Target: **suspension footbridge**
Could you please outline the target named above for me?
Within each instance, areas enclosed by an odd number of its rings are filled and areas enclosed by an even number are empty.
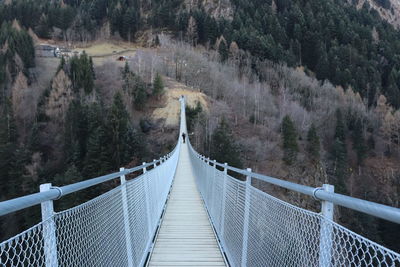
[[[44,184],[40,186],[40,192],[11,200],[0,202],[0,216],[37,205],[41,205],[42,221],[23,232],[0,243],[0,266],[44,266],[49,267],[70,266],[246,266],[400,266],[400,254],[357,234],[333,221],[334,206],[338,205],[400,224],[400,209],[334,193],[334,188],[330,185],[314,188],[254,173],[250,169],[242,170],[209,159],[197,153],[188,141],[184,144],[179,139],[173,151],[157,160],[129,169],[121,168],[119,172],[60,187]],[[54,211],[52,203],[65,195],[118,178],[119,186],[81,205],[59,212]],[[297,207],[274,197],[258,189],[255,184],[256,179],[261,181],[312,197],[321,202],[321,212],[318,213]],[[180,133],[186,132],[185,103],[181,98]],[[127,181],[126,174],[138,173],[137,177]],[[244,179],[234,178],[231,173]]]

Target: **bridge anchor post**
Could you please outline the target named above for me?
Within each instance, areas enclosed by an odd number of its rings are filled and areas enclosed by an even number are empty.
[[[57,249],[56,230],[56,225],[53,217],[54,213],[53,200],[49,200],[41,203],[41,210],[43,226],[44,251],[45,257],[45,267],[58,267]],[[40,192],[48,191],[52,188],[52,183],[40,184]]]
[[[320,232],[320,236],[319,259],[319,267],[331,266],[331,260],[332,254],[331,256],[332,244],[333,240],[332,239],[333,226],[330,221],[333,221],[334,207],[333,203],[328,201],[321,201],[321,213],[324,218],[325,219],[321,219]],[[327,192],[334,193],[334,185],[324,184],[321,190],[325,190]]]

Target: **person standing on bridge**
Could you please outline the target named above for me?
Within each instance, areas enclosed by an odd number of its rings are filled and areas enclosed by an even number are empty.
[[[182,135],[183,143],[185,143],[186,134],[183,132]]]

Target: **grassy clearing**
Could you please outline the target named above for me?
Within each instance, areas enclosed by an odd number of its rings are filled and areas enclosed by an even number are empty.
[[[99,44],[94,44],[90,46],[86,47],[78,48],[74,49],[74,50],[79,52],[84,51],[90,56],[95,56],[93,57],[100,56],[110,56],[110,55],[123,53],[125,51],[131,51],[135,50],[135,46],[131,44],[125,43],[118,44],[108,43],[97,43]]]

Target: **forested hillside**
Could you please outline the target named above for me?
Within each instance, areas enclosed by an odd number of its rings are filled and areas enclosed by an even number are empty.
[[[147,29],[151,27],[168,28],[182,35],[193,44],[215,44],[217,39],[222,35],[225,41],[222,45],[228,47],[234,42],[239,48],[250,52],[255,57],[253,61],[267,59],[277,62],[284,62],[290,66],[303,65],[320,80],[329,79],[333,84],[345,87],[351,87],[367,101],[369,106],[376,104],[378,94],[383,93],[394,107],[400,107],[400,96],[399,53],[400,49],[399,34],[391,25],[381,19],[378,13],[366,3],[359,9],[343,0],[330,0],[321,2],[317,0],[275,1],[252,0],[248,1],[232,0],[233,19],[214,16],[205,12],[200,0],[197,6],[185,6],[182,0],[166,1],[107,1],[103,0],[50,2],[45,0],[36,1],[24,0],[7,1],[0,8],[0,23],[17,19],[26,29],[31,28],[39,37],[46,38],[54,37],[70,41],[87,41],[110,35],[117,35],[134,42],[137,31]],[[221,54],[228,50],[221,46]]]
[[[365,5],[365,4],[376,10],[383,19],[392,24],[395,28],[399,29],[400,25],[400,4],[398,1],[394,0],[353,0],[351,1],[358,9]]]
[[[335,184],[337,192],[398,207],[400,196],[400,32],[381,18],[376,10],[365,3],[358,5],[353,1],[337,0],[241,0],[219,1],[151,0],[147,1],[129,0],[5,0],[0,3],[0,181],[2,200],[37,191],[39,183],[47,182],[62,185],[114,171],[123,166],[135,166],[170,150],[175,142],[177,127],[164,127],[151,117],[154,108],[164,104],[164,77],[206,93],[209,110],[202,103],[188,108],[188,124],[192,142],[199,151],[222,162],[238,167],[251,167],[255,171],[316,187],[324,183]],[[135,49],[134,55],[121,57],[127,64],[116,63],[115,54],[108,58],[95,58],[84,52],[64,58],[43,58],[35,55],[35,45],[41,42],[52,43],[69,48],[80,45],[89,46],[94,42],[122,42]],[[393,249],[400,250],[398,241],[399,231],[393,224],[340,209],[336,215],[341,223]],[[2,218],[2,238],[20,231],[38,220],[39,212],[30,210]],[[302,207],[317,209],[316,203],[261,184],[260,188]],[[113,186],[107,185],[67,199],[57,207],[61,209],[84,201]],[[380,5],[387,5],[386,1],[375,1]]]
[[[147,102],[153,98],[157,105],[159,95],[163,93],[163,83],[160,75],[155,75],[154,81],[146,81],[131,71],[128,65],[123,68],[111,63],[111,67],[101,65],[95,66],[92,59],[84,52],[69,58],[35,58],[34,43],[30,34],[15,20],[9,23],[2,23],[0,38],[0,89],[0,179],[1,201],[31,193],[37,192],[40,183],[49,182],[58,185],[64,185],[116,171],[122,166],[136,166],[157,156],[164,154],[172,148],[173,144],[164,137],[155,142],[148,143],[146,135],[150,129],[157,131],[157,123],[150,123],[146,121]],[[35,209],[29,209],[0,218],[1,240],[20,231],[40,220],[40,213]],[[108,184],[68,197],[57,204],[57,209],[62,209],[76,205],[112,187]],[[44,65],[55,61],[59,62],[51,69],[46,69]],[[40,83],[47,75],[49,79],[45,84]],[[175,130],[169,131],[175,141]],[[163,129],[168,138],[168,130]],[[99,78],[97,73],[103,74]]]

